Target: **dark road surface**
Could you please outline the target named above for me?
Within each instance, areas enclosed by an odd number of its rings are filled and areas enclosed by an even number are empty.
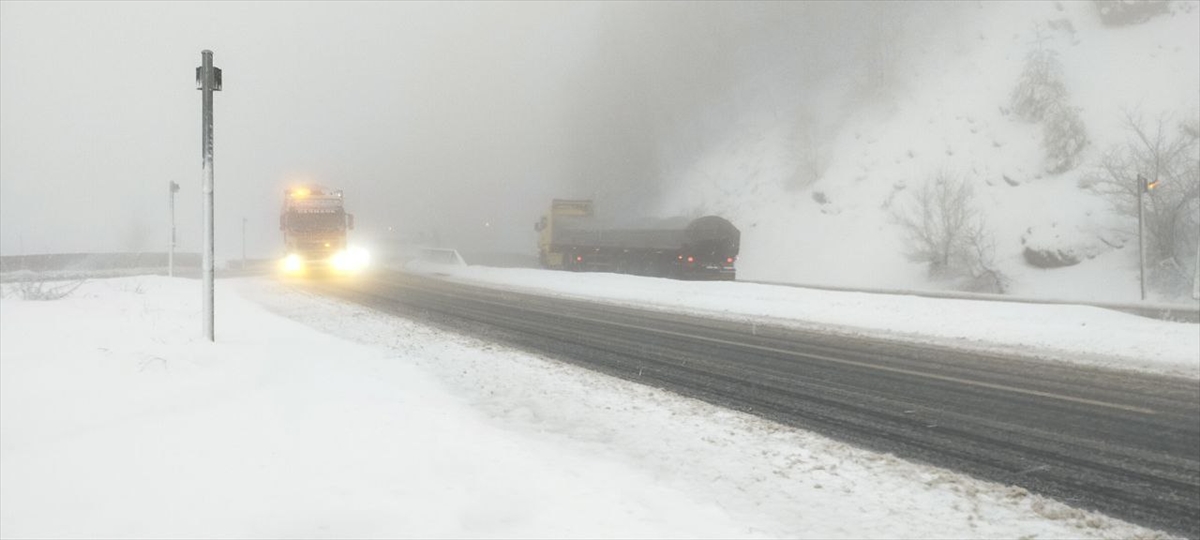
[[[361,280],[311,285],[325,292],[388,312],[417,317],[612,374],[813,431],[869,448],[1021,487],[1065,502],[1173,533],[1200,539],[1200,385],[1198,381],[956,351],[944,348],[907,345],[667,313],[505,291],[399,273],[379,273]]]

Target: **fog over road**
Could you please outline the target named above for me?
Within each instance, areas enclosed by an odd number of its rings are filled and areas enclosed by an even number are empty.
[[[391,235],[436,237],[458,249],[533,252],[530,225],[553,197],[594,197],[611,210],[642,216],[660,199],[673,169],[708,150],[729,125],[773,108],[769,93],[793,92],[859,58],[859,50],[873,42],[872,21],[898,9],[890,3],[363,3],[309,2],[113,3],[4,2],[0,7],[0,192],[4,226],[0,232],[0,253],[5,255],[161,249],[167,218],[167,182],[179,182],[179,249],[197,251],[200,235],[200,98],[193,81],[201,50],[213,50],[215,66],[223,70],[224,89],[214,96],[217,257],[239,255],[241,219],[247,218],[247,245],[251,257],[274,256],[279,248],[276,220],[283,188],[298,182],[316,182],[345,190],[348,211],[357,214],[359,241],[382,241]],[[53,208],[58,219],[45,220],[44,209]]]

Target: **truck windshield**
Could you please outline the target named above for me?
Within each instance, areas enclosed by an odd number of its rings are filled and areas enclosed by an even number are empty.
[[[344,211],[338,210],[329,212],[300,212],[292,211],[287,213],[287,223],[288,229],[294,232],[312,232],[339,231],[344,229],[346,221]]]

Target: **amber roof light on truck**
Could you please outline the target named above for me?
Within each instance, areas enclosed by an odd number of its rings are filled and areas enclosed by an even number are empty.
[[[334,190],[321,186],[295,186],[284,190],[286,196],[290,198],[301,199],[311,197],[319,197],[326,198],[330,197],[343,198],[343,190]]]

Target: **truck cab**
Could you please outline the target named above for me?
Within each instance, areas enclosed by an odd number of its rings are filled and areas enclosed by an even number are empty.
[[[345,212],[343,191],[315,185],[306,185],[286,189],[280,216],[280,229],[283,233],[286,253],[283,265],[285,272],[293,274],[322,269],[347,270],[354,266],[349,259],[351,255],[347,241],[347,233],[354,228],[354,216]]]

